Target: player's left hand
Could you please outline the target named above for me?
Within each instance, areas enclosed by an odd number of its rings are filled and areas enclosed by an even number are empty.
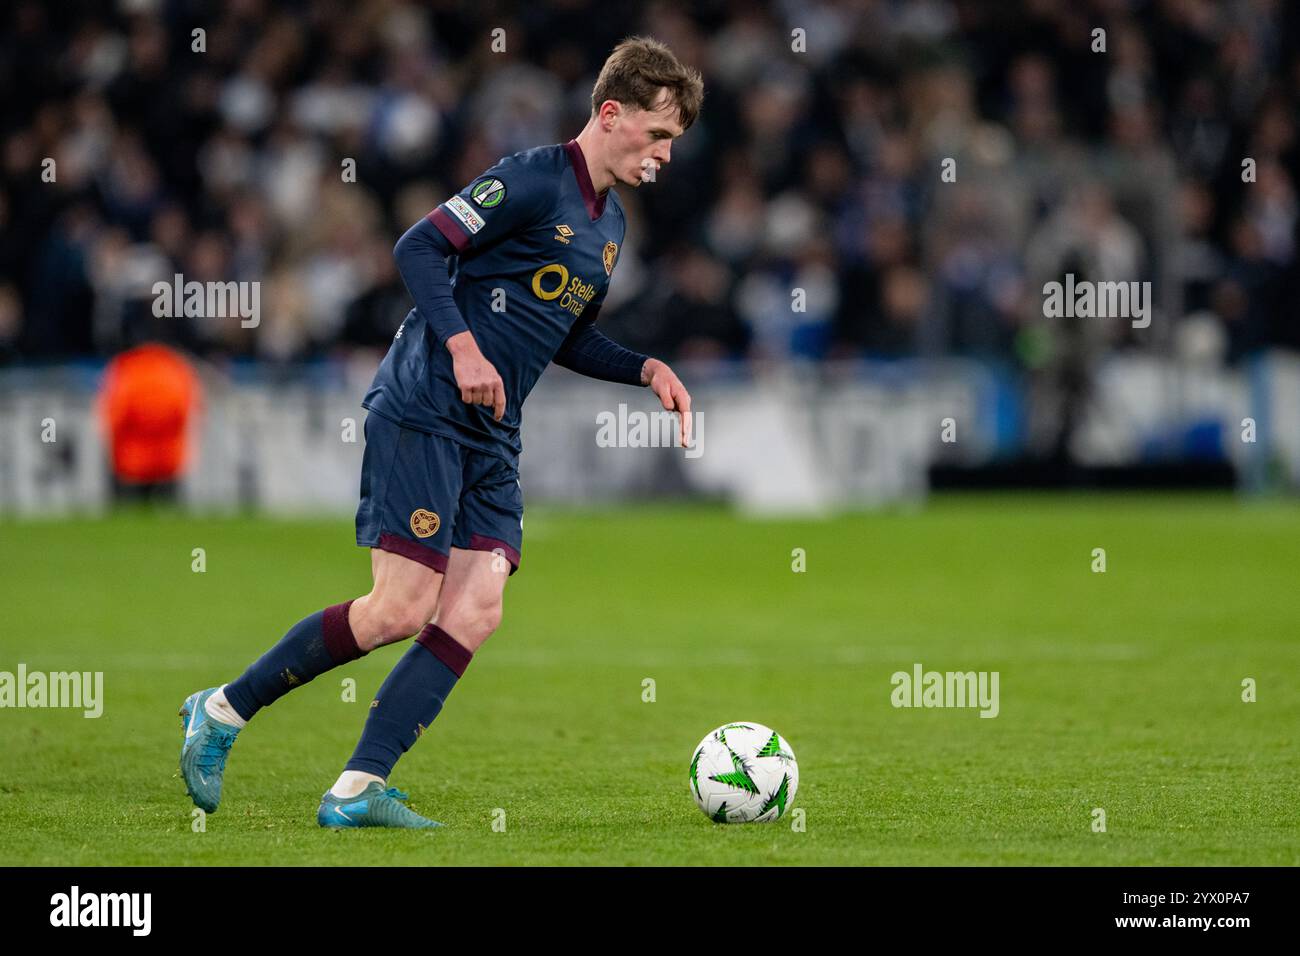
[[[649,386],[659,399],[666,410],[679,412],[679,437],[682,447],[689,447],[692,433],[691,412],[691,397],[677,376],[667,364],[659,360],[651,358],[644,364],[641,375],[642,384]]]

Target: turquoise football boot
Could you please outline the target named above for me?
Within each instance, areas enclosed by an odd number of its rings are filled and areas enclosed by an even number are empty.
[[[404,805],[409,798],[407,794],[391,787],[384,789],[378,781],[372,781],[361,793],[353,797],[339,798],[328,791],[323,795],[317,817],[319,826],[334,829],[377,827],[424,829],[442,827],[441,823],[425,818]]]
[[[213,719],[207,714],[204,706],[208,698],[220,688],[214,687],[189,695],[179,712],[183,720],[184,736],[181,749],[180,768],[187,790],[195,805],[209,813],[217,811],[221,796],[223,776],[228,754],[240,729]]]

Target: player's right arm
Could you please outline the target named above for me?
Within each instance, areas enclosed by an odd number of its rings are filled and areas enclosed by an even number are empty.
[[[427,314],[439,341],[452,355],[455,380],[464,402],[492,407],[495,419],[502,420],[507,400],[500,375],[480,349],[452,297],[446,262],[448,254],[471,255],[539,222],[554,205],[557,177],[508,156],[440,205],[405,234],[395,250],[400,271],[422,314]]]
[[[502,380],[495,368],[482,354],[454,300],[447,268],[447,256],[454,252],[453,244],[433,224],[429,216],[415,224],[400,238],[394,248],[394,258],[399,272],[416,305],[417,312],[428,322],[440,344],[447,348],[452,357],[454,376],[463,401],[492,407],[495,420],[499,421],[505,412],[505,395]]]
[[[492,406],[494,418],[499,422],[504,415],[506,404],[503,382],[495,367],[484,357],[470,331],[466,330],[449,338],[445,344],[452,356],[454,374],[463,402]]]

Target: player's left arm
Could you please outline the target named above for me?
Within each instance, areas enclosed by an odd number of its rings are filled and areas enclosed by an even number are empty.
[[[691,436],[691,399],[689,393],[674,372],[666,363],[626,348],[611,340],[596,328],[594,322],[599,305],[587,307],[584,315],[570,332],[553,359],[556,364],[586,376],[606,381],[650,387],[666,410],[680,413],[679,437],[684,447],[689,445]]]

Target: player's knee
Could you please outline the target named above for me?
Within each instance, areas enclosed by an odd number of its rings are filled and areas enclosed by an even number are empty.
[[[503,609],[500,602],[496,602],[481,611],[479,621],[482,637],[483,641],[497,630],[501,623],[503,614]]]
[[[440,611],[438,618],[439,626],[473,649],[484,642],[500,625],[503,613],[502,604],[499,600],[480,602],[459,602],[453,607]]]
[[[389,621],[386,635],[389,640],[399,640],[417,634],[428,621],[430,614],[428,609],[408,606],[396,612]]]
[[[366,635],[357,635],[358,644],[366,651],[412,636],[421,630],[431,615],[432,609],[417,603],[390,603],[382,603],[375,608],[372,624]]]

